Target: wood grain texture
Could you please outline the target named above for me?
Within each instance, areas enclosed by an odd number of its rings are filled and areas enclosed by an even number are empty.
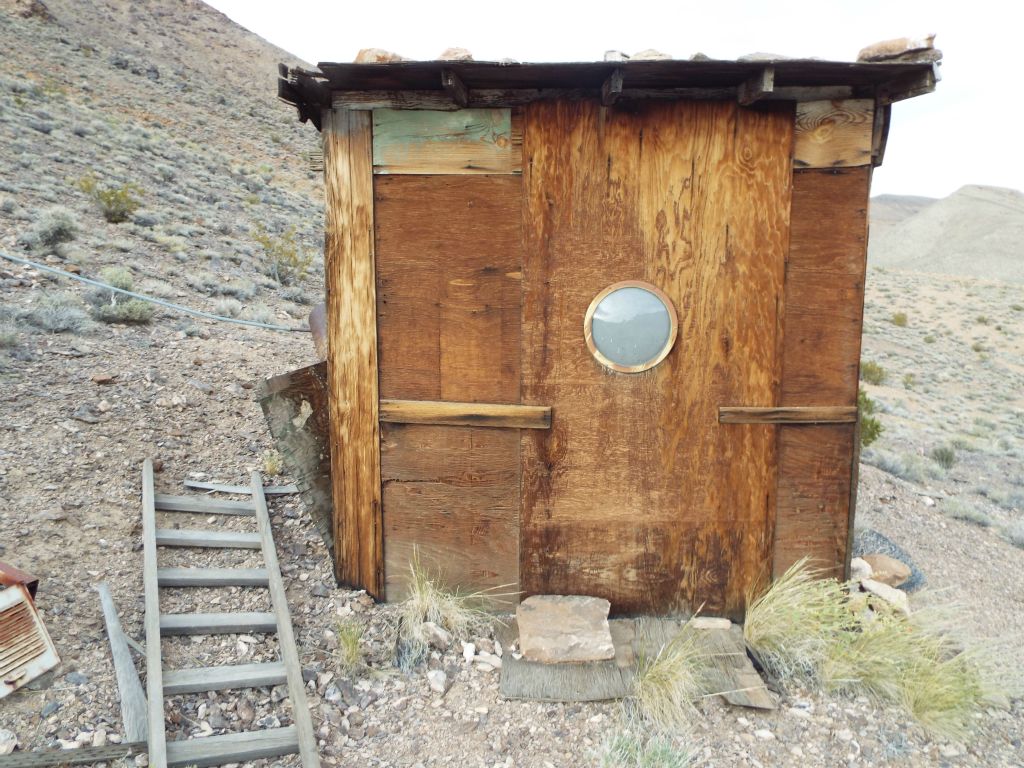
[[[328,371],[336,576],[341,583],[365,589],[375,597],[383,597],[383,553],[379,446],[377,336],[374,248],[371,117],[367,112],[328,110],[324,112],[322,132],[325,170],[325,273],[328,327]]]
[[[814,101],[801,102],[797,104],[796,127],[794,146],[794,168],[830,168],[869,165],[872,161],[872,140],[874,120],[874,101],[869,99],[852,99],[854,100]]]
[[[458,426],[474,426],[506,428],[548,429],[551,424],[551,409],[546,407],[503,404],[397,400],[381,399],[380,418],[382,422],[428,424]]]
[[[122,723],[126,737],[132,742],[144,741],[147,737],[148,729],[146,697],[127,642],[127,637],[124,632],[108,586],[104,581],[95,586],[99,596],[114,665]]]
[[[498,592],[513,593],[518,590],[519,550],[519,431],[464,427],[386,424],[382,426],[382,469],[384,481],[384,508],[387,600],[400,600],[405,596],[410,561],[416,548],[422,563],[448,585],[474,589],[500,588]]]
[[[161,637],[162,633],[158,581],[158,561],[156,539],[156,521],[154,484],[152,460],[147,458],[143,461],[142,478],[142,515],[144,566],[143,575],[145,614],[144,622],[145,638],[147,722],[149,762],[155,766],[166,765],[167,756],[162,675]]]
[[[521,142],[517,142],[513,131],[511,110],[507,108],[492,109],[461,109],[457,111],[407,110],[378,109],[373,111],[373,154],[374,174],[513,174],[521,172]]]
[[[794,171],[790,250],[785,281],[785,343],[780,404],[784,406],[856,405],[861,339],[867,240],[867,211],[871,168]],[[802,556],[809,556],[832,574],[843,578],[849,561],[857,439],[855,424],[811,427],[785,426],[779,430],[779,487],[773,572],[777,577]]]
[[[764,407],[723,406],[719,408],[719,421],[723,424],[808,424],[831,423],[851,423],[857,420],[857,410],[856,406]]]
[[[521,179],[516,176],[379,176],[375,178],[378,300],[381,398],[391,399],[518,405],[520,401],[521,273],[522,268]],[[476,589],[518,584],[519,435],[516,430],[384,423],[381,430],[387,596],[389,600],[402,598],[414,545],[428,568],[439,571],[448,584]]]
[[[524,143],[525,231],[523,362],[523,402],[551,404],[555,416],[551,430],[523,433],[522,578],[524,593],[593,594],[611,599],[614,612],[660,612],[701,605],[712,615],[742,615],[747,588],[770,572],[775,492],[775,440],[772,426],[721,427],[717,408],[723,401],[774,406],[781,374],[778,347],[791,180],[792,108],[747,110],[732,102],[645,103],[632,110],[603,110],[595,101],[532,103],[526,110]],[[667,293],[679,310],[679,339],[663,363],[647,372],[631,375],[609,373],[590,356],[582,339],[582,318],[593,296],[609,284],[626,279],[645,279]]]

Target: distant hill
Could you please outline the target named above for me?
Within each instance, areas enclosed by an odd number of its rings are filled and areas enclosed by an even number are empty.
[[[1024,193],[1002,188],[968,185],[941,200],[884,195],[872,199],[869,261],[871,265],[925,273],[945,274],[1024,283]]]

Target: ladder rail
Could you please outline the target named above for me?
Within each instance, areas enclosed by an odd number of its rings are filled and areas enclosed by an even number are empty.
[[[167,755],[164,710],[159,595],[157,571],[156,516],[152,460],[146,458],[143,463],[142,492],[142,506],[144,557],[145,639],[147,677],[146,681],[148,710],[148,742],[149,764],[155,768],[167,768]]]
[[[273,610],[277,620],[278,629],[277,636],[286,672],[287,685],[292,706],[300,757],[303,768],[319,768],[320,764],[316,740],[308,707],[286,594],[280,572],[262,481],[258,472],[253,472],[251,477],[252,497],[255,506],[257,523],[262,541],[262,550],[269,579],[269,588]]]

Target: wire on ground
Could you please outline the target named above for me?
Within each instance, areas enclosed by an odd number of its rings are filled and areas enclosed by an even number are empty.
[[[221,316],[188,307],[112,286],[105,283],[78,275],[0,251],[0,256],[12,262],[105,289],[190,315],[223,322],[278,331],[308,333],[310,328],[300,327],[292,327],[263,323],[256,321]]]

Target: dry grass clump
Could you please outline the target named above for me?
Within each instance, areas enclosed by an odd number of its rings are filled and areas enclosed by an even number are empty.
[[[683,743],[681,739],[660,735],[643,734],[642,729],[624,729],[612,733],[605,742],[601,756],[601,768],[687,768],[696,763],[697,753]]]
[[[669,732],[677,730],[689,722],[696,713],[695,703],[704,692],[704,674],[707,663],[707,655],[694,630],[687,623],[652,659],[640,658],[630,702],[635,712],[661,732]]]
[[[431,574],[421,561],[418,550],[414,549],[410,565],[407,586],[408,595],[398,608],[398,664],[407,672],[426,658],[429,652],[429,645],[423,624],[432,623],[448,631],[455,640],[461,640],[483,631],[489,626],[491,615],[488,610],[494,599],[502,595],[491,591],[463,593],[444,587],[436,574]]]
[[[777,677],[811,683],[820,678],[822,666],[836,637],[851,620],[843,587],[835,579],[823,579],[820,572],[809,567],[808,559],[804,558],[793,565],[760,596],[749,603],[744,626],[744,636],[748,645],[756,650],[768,671]]]
[[[337,624],[337,634],[338,646],[335,656],[338,672],[343,675],[349,675],[361,669],[364,664],[364,658],[361,643],[365,630],[363,623],[351,617],[340,618]]]
[[[745,632],[748,644],[759,653],[771,672],[823,690],[866,696],[902,706],[930,735],[959,740],[971,730],[974,715],[996,695],[1017,694],[1019,685],[1008,682],[1007,674],[1015,668],[1009,650],[989,645],[962,646],[949,629],[957,624],[952,607],[923,609],[909,617],[882,601],[871,598],[832,579],[818,580],[803,560],[792,567],[750,607]]]

